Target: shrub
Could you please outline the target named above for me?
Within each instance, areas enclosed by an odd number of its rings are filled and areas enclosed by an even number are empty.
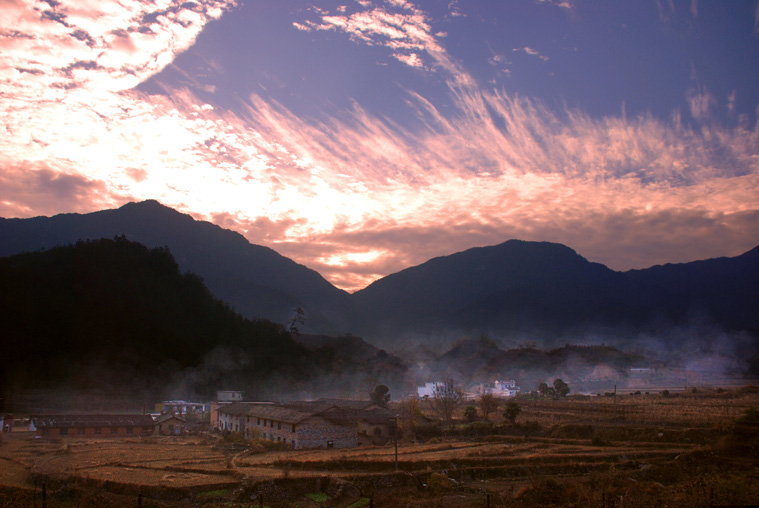
[[[744,411],[744,414],[740,417],[735,422],[741,425],[755,426],[759,426],[759,410],[754,407],[750,407]]]
[[[427,487],[429,491],[433,494],[438,495],[443,493],[454,488],[455,484],[453,480],[444,475],[440,473],[432,473],[429,478],[427,482]]]
[[[239,432],[228,432],[223,435],[224,442],[232,444],[247,444],[245,438],[243,434]]]

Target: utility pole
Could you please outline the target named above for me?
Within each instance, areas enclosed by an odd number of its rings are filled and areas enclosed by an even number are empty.
[[[393,431],[394,436],[395,458],[394,460],[395,464],[395,471],[398,471],[398,415],[393,416],[394,424],[394,433]]]

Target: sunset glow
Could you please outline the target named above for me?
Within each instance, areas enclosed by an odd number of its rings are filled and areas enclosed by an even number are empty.
[[[353,291],[382,276],[441,255],[515,238],[565,243],[589,259],[619,270],[741,253],[759,244],[759,90],[756,85],[759,54],[758,3],[670,5],[638,3],[604,14],[581,2],[522,2],[519,9],[493,8],[485,2],[412,2],[403,0],[330,2],[262,2],[199,0],[195,2],[103,2],[10,0],[1,4],[0,31],[0,217],[25,217],[110,208],[148,198],[244,234],[251,243],[265,245],[317,271],[338,287]],[[631,42],[616,51],[582,32],[603,22]],[[701,33],[724,39],[720,58],[681,61],[682,43],[694,52],[713,41]],[[529,37],[516,18],[521,10],[524,25],[555,33],[555,38]],[[615,73],[629,73],[633,83],[643,83],[634,94],[616,82]],[[657,33],[635,51],[632,41],[650,29]],[[656,46],[663,55],[637,55]],[[675,64],[658,66],[655,61],[668,58]],[[729,53],[738,46],[747,48],[743,54]],[[657,47],[663,39],[673,47]]]

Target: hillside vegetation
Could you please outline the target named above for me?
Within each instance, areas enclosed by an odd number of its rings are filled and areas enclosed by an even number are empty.
[[[27,253],[0,259],[0,303],[4,316],[1,334],[5,352],[0,357],[4,395],[9,402],[20,391],[53,387],[59,390],[90,390],[106,395],[159,395],[171,388],[188,393],[207,395],[213,390],[232,384],[256,392],[255,381],[269,378],[274,374],[297,381],[306,378],[305,364],[313,369],[319,366],[318,355],[295,342],[282,326],[266,320],[249,320],[234,312],[228,305],[213,297],[200,278],[192,273],[181,274],[168,248],[149,249],[143,245],[119,238],[84,241],[42,252]]]

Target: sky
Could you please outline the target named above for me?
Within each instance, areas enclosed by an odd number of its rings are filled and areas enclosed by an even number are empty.
[[[354,292],[379,278],[435,257],[514,239],[563,243],[590,260],[620,270],[740,254],[759,244],[759,5],[758,1],[707,1],[443,0],[193,0],[0,0],[0,215],[5,218],[91,212],[149,199],[241,233],[253,244],[265,245],[317,271],[338,287]]]

